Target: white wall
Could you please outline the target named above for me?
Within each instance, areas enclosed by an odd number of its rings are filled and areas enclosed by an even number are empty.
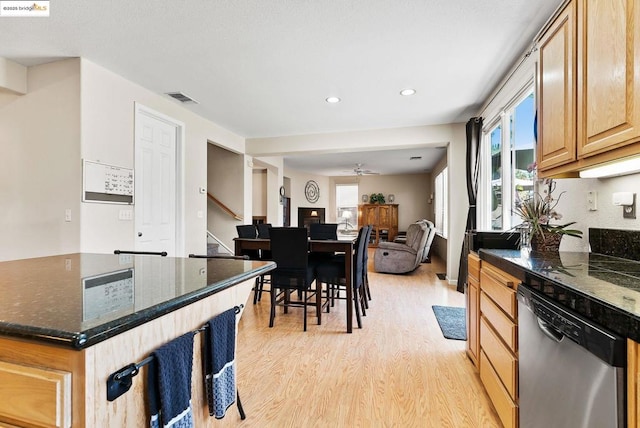
[[[208,144],[208,166],[207,188],[209,193],[225,205],[235,213],[241,215],[244,211],[244,198],[237,196],[243,194],[244,188],[244,155],[235,153],[212,144]],[[212,201],[207,201],[207,228],[229,248],[233,250],[233,238],[237,237],[236,225],[250,223],[251,218],[240,221],[232,217]]]
[[[29,92],[25,95],[19,96],[0,91],[0,197],[2,208],[0,212],[0,234],[3,243],[0,247],[0,260],[7,260],[76,252],[80,250],[80,205],[82,173],[80,159],[80,60],[71,59],[28,68],[27,75]],[[65,209],[71,209],[71,222],[65,222]]]
[[[267,169],[254,169],[252,172],[252,181],[253,185],[252,188],[253,216],[267,216],[267,205],[266,201],[267,189]]]
[[[330,217],[329,201],[330,199],[330,182],[329,177],[310,174],[285,167],[284,175],[290,179],[290,194],[288,195],[291,199],[291,227],[298,227],[298,207],[325,208],[325,222],[335,221],[335,217]],[[320,190],[318,202],[314,203],[308,202],[305,195],[305,186],[308,180],[314,180],[318,185]]]
[[[447,240],[447,278],[450,284],[456,284],[457,282],[460,258],[466,227],[466,221],[469,207],[468,198],[466,187],[466,131],[465,124],[452,125],[453,129],[453,136],[448,147],[447,156],[449,193],[448,198],[449,230]]]
[[[184,254],[206,252],[206,215],[198,219],[197,212],[207,212],[206,194],[199,194],[199,187],[207,187],[207,148],[208,140],[237,153],[244,153],[244,139],[189,111],[176,101],[148,90],[104,68],[85,59],[81,59],[81,118],[81,157],[88,160],[98,160],[104,163],[133,168],[134,106],[136,102],[185,123],[184,160],[184,191],[185,233]],[[120,205],[83,203],[82,207],[81,250],[88,252],[111,252],[115,248],[134,248],[134,222],[117,220]],[[242,200],[245,193],[238,193],[236,197]],[[251,205],[250,199],[245,205]]]
[[[425,218],[432,219],[433,215],[432,204],[428,204],[428,197],[431,192],[431,174],[425,173],[423,174],[389,175],[365,175],[358,177],[332,177],[330,181],[331,204],[330,209],[331,221],[335,222],[336,211],[335,202],[335,184],[357,183],[360,197],[364,194],[382,193],[389,204],[388,195],[392,194],[396,197],[393,203],[398,204],[398,230],[406,230],[409,225],[417,220]],[[362,203],[361,198],[358,203]]]

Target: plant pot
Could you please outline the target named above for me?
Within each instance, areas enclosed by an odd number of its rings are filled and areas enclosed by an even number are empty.
[[[547,233],[543,235],[539,233],[534,233],[530,238],[530,246],[533,251],[548,252],[558,252],[560,244],[563,234],[555,233]]]

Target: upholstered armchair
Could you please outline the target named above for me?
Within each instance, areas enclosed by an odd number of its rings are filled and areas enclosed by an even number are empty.
[[[381,242],[375,252],[374,259],[374,268],[376,272],[389,273],[406,273],[415,270],[421,263],[425,246],[429,233],[429,228],[424,222],[410,224],[407,230],[406,243],[386,242]]]

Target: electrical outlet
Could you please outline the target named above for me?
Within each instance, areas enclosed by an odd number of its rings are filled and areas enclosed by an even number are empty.
[[[71,214],[71,209],[65,209],[65,222],[71,222],[71,218],[72,212]]]
[[[120,210],[119,213],[119,219],[122,220],[132,220],[132,210]]]
[[[587,194],[588,210],[591,211],[596,211],[597,209],[597,192],[595,191],[588,191]]]
[[[633,196],[633,201],[632,205],[624,205],[623,208],[623,218],[628,219],[636,219],[636,208],[635,193]]]

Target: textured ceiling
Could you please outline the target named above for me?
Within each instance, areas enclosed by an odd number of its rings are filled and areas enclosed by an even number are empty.
[[[292,0],[170,0],[112,0],[108,1],[67,0],[50,2],[49,18],[0,18],[0,56],[28,65],[60,58],[82,56],[159,94],[181,90],[201,103],[184,107],[246,138],[280,136],[464,122],[475,113],[498,83],[531,44],[534,35],[562,1],[558,0],[325,0],[308,1]],[[418,90],[415,96],[401,97],[398,91],[408,87]],[[324,101],[327,96],[339,96],[343,101],[332,106]]]

